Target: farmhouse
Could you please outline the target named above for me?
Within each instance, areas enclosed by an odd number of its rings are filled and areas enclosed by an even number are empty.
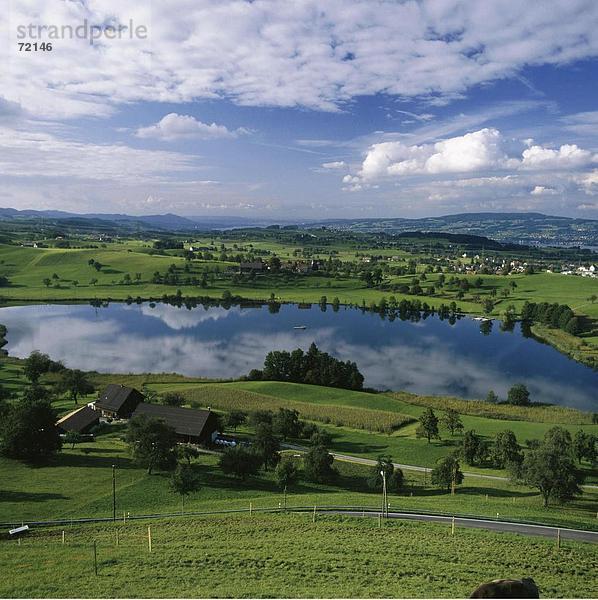
[[[174,429],[180,442],[202,444],[211,442],[216,437],[218,425],[218,421],[216,415],[209,410],[201,410],[144,403],[140,403],[137,407],[133,414],[133,418],[142,415],[147,417],[161,420]]]
[[[253,262],[241,262],[239,266],[239,273],[260,273],[266,270],[266,266],[263,262],[259,261]]]
[[[102,417],[121,418],[129,418],[136,408],[139,403],[143,402],[144,396],[136,389],[117,384],[109,384],[94,404],[95,411],[100,411]]]
[[[87,406],[84,406],[71,412],[63,417],[56,423],[56,427],[63,433],[72,432],[83,433],[87,433],[100,422],[100,413]]]

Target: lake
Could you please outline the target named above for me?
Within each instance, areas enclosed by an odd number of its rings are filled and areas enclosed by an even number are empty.
[[[317,304],[306,310],[296,305],[282,305],[278,313],[272,315],[266,306],[245,308],[213,306],[189,309],[165,304],[113,304],[97,309],[89,305],[32,305],[0,308],[0,322],[8,327],[6,350],[13,356],[26,357],[34,348],[47,353],[54,359],[64,361],[68,367],[105,372],[173,372],[211,378],[235,378],[262,366],[265,355],[275,349],[307,348],[314,340],[320,349],[342,359],[355,361],[365,377],[365,386],[381,389],[404,390],[421,394],[454,395],[466,398],[484,398],[491,388],[503,399],[511,385],[522,381],[531,390],[532,400],[560,404],[587,410],[597,411],[598,372],[575,362],[549,346],[523,336],[518,324],[512,332],[502,332],[497,321],[489,334],[482,335],[480,323],[465,317],[452,324],[433,315],[418,321],[384,320],[377,314],[342,307],[335,313],[330,306],[324,313]]]

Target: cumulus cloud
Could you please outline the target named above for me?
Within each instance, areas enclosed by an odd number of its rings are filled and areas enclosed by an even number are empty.
[[[242,128],[232,131],[221,125],[214,123],[208,124],[200,121],[191,116],[174,113],[169,113],[163,117],[160,121],[150,126],[139,128],[135,135],[140,138],[151,138],[166,141],[171,141],[183,139],[202,139],[200,140],[233,138],[244,133],[248,133],[246,129]]]
[[[401,141],[383,142],[374,144],[368,149],[359,171],[355,174],[346,175],[342,182],[354,186],[386,178],[396,178],[414,175],[434,175],[488,171],[500,169],[523,170],[569,170],[580,169],[598,161],[598,155],[574,145],[563,145],[557,149],[536,145],[531,145],[523,151],[520,157],[509,156],[505,149],[507,143],[500,131],[494,128],[484,128],[477,131],[427,144],[408,145]]]
[[[398,176],[407,175],[469,172],[507,165],[509,160],[502,148],[503,140],[499,131],[492,128],[485,128],[478,131],[440,141],[433,144],[414,145],[409,146],[400,141],[375,144],[369,149],[359,174],[362,179],[370,180],[385,176]]]
[[[13,53],[10,69],[2,74],[2,92],[8,100],[18,101],[30,112],[52,117],[99,116],[109,114],[118,104],[145,101],[178,103],[222,97],[242,105],[296,107],[333,111],[357,96],[378,94],[426,98],[429,104],[439,106],[460,97],[472,86],[508,77],[525,67],[546,64],[558,65],[598,55],[598,4],[592,0],[548,0],[542,3],[523,3],[512,0],[496,3],[473,0],[446,0],[442,2],[369,2],[361,0],[343,0],[286,2],[227,0],[176,0],[166,3],[149,3],[143,0],[89,0],[85,2],[48,2],[32,0],[11,5],[11,25],[34,23],[79,26],[82,22],[124,24],[130,21],[148,27],[147,39],[102,40],[91,47],[87,40],[69,39],[57,42],[51,56],[18,56],[16,33],[11,27],[3,46]]]
[[[521,164],[522,168],[541,169],[566,169],[583,167],[597,161],[597,156],[586,150],[580,148],[574,144],[566,144],[557,149],[548,148],[538,145],[534,145],[528,148],[523,151]]]

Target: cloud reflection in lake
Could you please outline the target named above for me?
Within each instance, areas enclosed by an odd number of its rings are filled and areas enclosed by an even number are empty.
[[[418,323],[382,320],[378,315],[343,309],[336,313],[329,309],[324,313],[317,307],[304,311],[295,306],[282,306],[279,314],[270,314],[266,308],[217,307],[188,309],[159,304],[155,306],[112,304],[106,308],[96,309],[86,305],[50,305],[0,308],[0,322],[8,327],[8,349],[11,355],[24,357],[36,348],[74,368],[107,372],[172,372],[216,378],[237,377],[261,366],[268,351],[275,349],[307,348],[311,342],[342,359],[355,361],[365,376],[367,386],[429,394],[448,394],[472,398],[483,398],[491,388],[503,398],[512,383],[523,382],[530,388],[533,399],[593,410],[597,410],[598,373],[569,359],[550,347],[522,336],[518,329],[510,333],[500,332],[498,326],[488,335],[481,335],[478,324],[466,318],[453,325],[432,316]],[[292,329],[297,325],[307,325],[305,330]]]

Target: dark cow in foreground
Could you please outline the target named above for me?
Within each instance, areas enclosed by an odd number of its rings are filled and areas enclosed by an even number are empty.
[[[539,598],[539,591],[533,579],[531,578],[524,578],[520,580],[504,579],[499,579],[486,583],[482,584],[471,594],[470,598],[491,598],[516,599]]]

